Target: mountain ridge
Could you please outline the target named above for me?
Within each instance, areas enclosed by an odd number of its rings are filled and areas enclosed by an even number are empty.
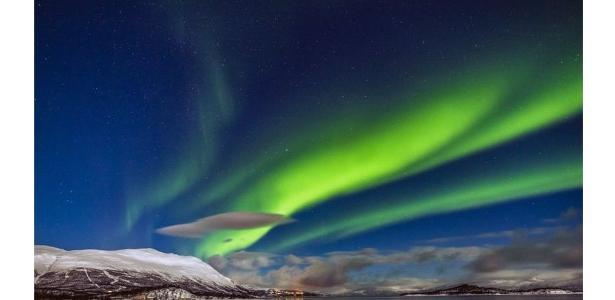
[[[466,283],[447,287],[435,288],[412,292],[407,292],[399,294],[400,296],[445,295],[511,295],[518,294],[522,295],[549,294],[577,294],[582,293],[582,291],[574,288],[558,287],[539,287],[529,288],[511,289],[491,287],[485,287]]]
[[[175,299],[177,295],[191,294],[196,296],[215,297],[251,298],[258,296],[259,292],[238,284],[218,272],[209,265],[198,258],[160,252],[154,249],[128,249],[108,251],[104,250],[73,250],[69,251],[49,246],[35,246],[35,276],[34,278],[36,299],[53,298],[89,298],[96,297],[129,296],[151,293],[159,293],[158,299]]]

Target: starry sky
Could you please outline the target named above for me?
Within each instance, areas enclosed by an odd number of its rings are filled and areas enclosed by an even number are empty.
[[[465,280],[496,285],[582,285],[582,1],[438,1],[35,1],[35,243],[70,249],[150,248],[204,258],[230,278],[256,286],[298,287],[332,292],[385,287],[391,290],[421,288]],[[221,229],[194,240],[157,234],[156,229],[226,212],[278,213],[295,221],[284,224],[245,229]]]

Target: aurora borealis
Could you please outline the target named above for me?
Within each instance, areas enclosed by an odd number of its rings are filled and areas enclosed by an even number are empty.
[[[228,263],[219,267],[233,274],[232,260],[247,253],[269,253],[267,257],[300,254],[338,263],[338,251],[378,248],[378,259],[386,261],[384,253],[421,246],[424,240],[521,229],[546,234],[581,226],[580,218],[547,223],[568,209],[582,211],[582,49],[580,1],[518,1],[513,3],[480,1],[267,1],[267,5],[244,2],[199,1],[135,3],[115,2],[91,4],[37,1],[36,204],[36,241],[67,249],[149,247]],[[209,230],[195,240],[157,234],[156,229],[192,222],[209,216],[235,212],[277,214],[295,222],[251,228]],[[448,245],[468,255],[468,260],[487,256],[485,247],[506,247],[510,241],[499,238]],[[472,262],[439,279],[471,270]],[[303,266],[306,278],[313,265]],[[564,269],[570,276],[578,270]]]
[[[490,82],[499,75],[491,73],[482,80],[477,88],[470,83],[464,82],[448,91],[428,97],[426,104],[413,106],[403,113],[397,112],[370,132],[364,132],[348,141],[340,140],[286,162],[279,168],[275,168],[266,176],[248,188],[230,208],[234,210],[263,211],[291,215],[296,212],[330,198],[370,187],[423,171],[448,160],[492,146],[573,114],[581,108],[580,78],[545,84],[546,86],[537,88],[536,96],[524,95],[528,105],[507,115],[497,111],[490,127],[473,129],[472,125],[479,119],[490,118],[488,114],[499,101],[508,100],[512,102],[517,99],[506,99],[504,95],[510,91],[499,91],[497,83]],[[499,171],[512,178],[514,188],[498,182],[497,173],[491,178],[482,178],[481,184],[458,187],[461,191],[468,190],[479,195],[468,199],[446,200],[444,206],[439,205],[436,199],[432,200],[433,208],[424,210],[422,214],[453,210],[518,197],[517,192],[525,196],[581,186],[580,162],[574,160],[575,155],[570,155],[551,168],[549,161],[544,169],[538,171],[534,181],[522,178],[517,169],[511,175],[505,166]],[[232,233],[226,232],[207,238],[203,243],[204,254],[224,254],[230,251],[246,248],[265,234],[267,229]],[[416,209],[410,208],[416,204],[410,204],[407,213],[401,199],[390,208],[399,214],[387,214],[385,209],[381,212],[369,212],[356,216],[354,230],[370,222],[370,218],[384,218],[395,220],[420,216]],[[214,239],[233,235],[238,242],[220,243]],[[552,85],[556,89],[566,87],[562,97],[555,92],[549,93]],[[502,186],[490,191],[481,191],[481,185]],[[544,112],[537,119],[535,109]],[[527,168],[531,170],[536,167],[528,163]],[[221,246],[221,250],[207,251]],[[565,79],[570,75],[561,74]],[[463,139],[456,143],[454,139]]]

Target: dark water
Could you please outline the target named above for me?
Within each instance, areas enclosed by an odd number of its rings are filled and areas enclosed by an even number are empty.
[[[309,299],[327,300],[530,300],[534,299],[547,300],[579,300],[583,298],[582,293],[577,295],[496,295],[498,296],[490,295],[478,295],[456,296],[416,296],[394,297],[339,297],[315,298],[310,297]]]

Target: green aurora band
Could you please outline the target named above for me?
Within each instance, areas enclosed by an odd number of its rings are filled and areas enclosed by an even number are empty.
[[[451,161],[495,146],[538,130],[579,113],[582,108],[582,78],[580,57],[575,55],[554,64],[532,61],[484,64],[489,67],[474,68],[445,77],[430,88],[418,91],[411,89],[399,95],[399,102],[404,104],[390,114],[376,119],[360,133],[322,143],[271,168],[227,204],[228,210],[266,212],[290,215],[334,197],[353,193],[420,173]],[[582,177],[580,153],[561,155],[550,153],[551,159],[500,168],[488,176],[467,174],[469,179],[451,183],[435,191],[426,191],[421,195],[409,196],[344,215],[342,220],[333,221],[325,227],[306,229],[307,233],[299,234],[273,248],[284,249],[320,237],[342,237],[386,225],[436,213],[448,212],[582,186]],[[202,256],[221,255],[248,247],[263,237],[272,227],[266,227],[249,230],[217,232],[207,236],[201,241],[196,254]]]
[[[344,217],[325,225],[321,223],[307,224],[302,228],[310,228],[304,232],[293,232],[293,236],[287,238],[267,248],[273,251],[285,250],[306,242],[325,237],[332,239],[341,238],[407,220],[430,215],[477,207],[543,194],[580,187],[582,183],[581,157],[581,149],[574,150],[545,157],[540,156],[530,157],[523,165],[513,162],[498,165],[489,169],[479,168],[473,169],[469,176],[459,177],[447,182],[446,186],[441,189],[415,189],[413,196],[385,195],[375,203],[360,207],[350,207],[344,212]]]

